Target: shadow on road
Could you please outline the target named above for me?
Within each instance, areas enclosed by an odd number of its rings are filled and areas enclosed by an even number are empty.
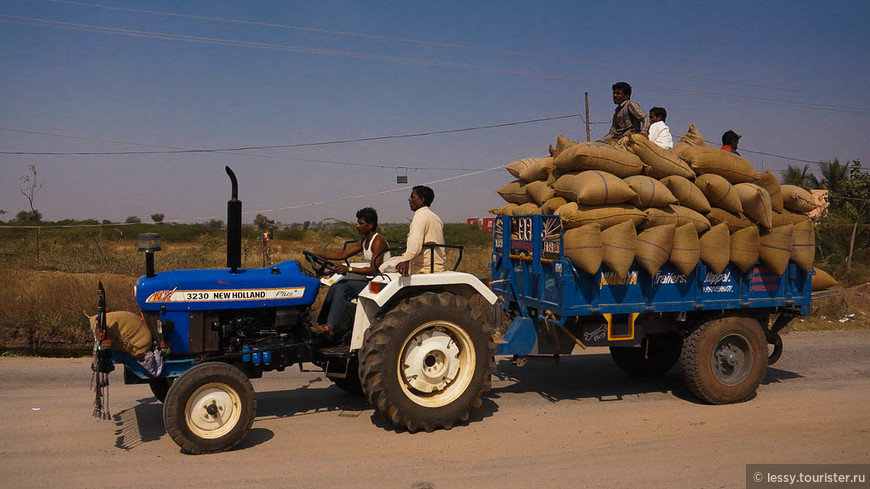
[[[622,401],[626,398],[655,393],[667,393],[689,402],[703,404],[685,385],[678,363],[665,374],[658,377],[631,377],[616,366],[608,353],[587,353],[578,355],[560,357],[557,365],[552,359],[530,359],[524,367],[518,367],[508,359],[500,359],[495,377],[495,386],[488,396],[493,399],[509,394],[535,392],[548,401],[594,399],[600,402]],[[778,383],[802,377],[797,373],[770,367],[762,384]]]

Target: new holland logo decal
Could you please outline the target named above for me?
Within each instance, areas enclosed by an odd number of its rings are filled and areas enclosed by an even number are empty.
[[[163,290],[152,293],[145,303],[175,302],[207,302],[265,300],[292,299],[301,298],[305,292],[305,287],[295,287],[293,288],[263,289],[210,290],[189,290],[185,291],[173,290]]]

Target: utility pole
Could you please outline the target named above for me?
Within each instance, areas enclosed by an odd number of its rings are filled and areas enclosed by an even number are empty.
[[[587,142],[591,141],[591,132],[589,118],[589,99],[588,92],[585,92],[585,118],[586,138]]]

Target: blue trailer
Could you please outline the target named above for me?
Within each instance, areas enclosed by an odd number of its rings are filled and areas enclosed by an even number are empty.
[[[528,356],[569,354],[577,347],[608,346],[616,364],[632,376],[650,376],[664,374],[679,360],[689,388],[702,400],[715,404],[740,402],[753,397],[769,366],[779,358],[783,349],[779,332],[797,317],[809,315],[812,296],[810,273],[791,263],[781,276],[759,262],[744,273],[731,264],[720,274],[712,273],[700,260],[692,273],[684,274],[667,263],[653,276],[635,263],[626,276],[620,277],[603,266],[595,275],[578,270],[564,253],[562,225],[559,216],[500,216],[496,221],[492,262],[492,290],[498,295],[510,323],[496,354],[514,355],[516,362],[523,363]]]

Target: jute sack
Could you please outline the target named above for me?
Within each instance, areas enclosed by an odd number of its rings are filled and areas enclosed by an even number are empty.
[[[821,269],[814,266],[815,273],[812,277],[811,282],[811,290],[813,291],[824,290],[841,284],[829,274]]]
[[[757,227],[751,226],[737,231],[731,234],[730,245],[730,261],[743,273],[753,267],[758,259],[760,244],[760,235]]]
[[[139,359],[152,348],[152,335],[141,316],[128,311],[113,311],[106,313],[107,336],[111,341],[111,349],[115,351],[123,351]],[[89,317],[91,327],[95,332],[96,315]]]
[[[489,213],[494,214],[498,216],[507,215],[512,215],[513,210],[519,206],[517,204],[509,203],[499,208],[491,209],[490,208]]]
[[[643,222],[646,217],[644,212],[632,206],[625,204],[593,207],[581,206],[574,202],[570,202],[556,210],[556,214],[560,216],[566,228],[572,228],[594,223],[599,224],[603,230],[620,223],[625,222],[630,222],[634,227]]]
[[[694,173],[690,167],[686,163],[673,153],[667,150],[662,148],[647,138],[639,134],[629,134],[626,139],[626,149],[640,158],[643,163],[647,165],[646,175],[658,179],[673,175],[678,175],[689,179],[694,178]]]
[[[760,239],[759,258],[763,264],[780,275],[784,273],[791,255],[793,242],[793,231],[794,225],[790,224],[761,232]]]
[[[566,138],[561,134],[557,136],[557,142],[553,152],[553,157],[556,157],[570,147],[577,143]]]
[[[768,192],[770,199],[771,207],[774,212],[780,212],[784,210],[783,205],[783,198],[780,183],[778,179],[772,172],[768,170],[759,174],[758,178],[754,183],[762,187]]]
[[[752,164],[745,159],[733,153],[716,148],[693,146],[682,152],[680,156],[689,163],[692,169],[698,174],[713,173],[722,176],[732,183],[752,182],[756,180],[757,174]]]
[[[510,203],[518,204],[518,205],[527,203],[531,201],[531,199],[527,194],[525,188],[526,183],[521,180],[515,180],[500,188],[497,192],[504,200]]]
[[[527,182],[538,180],[545,180],[548,176],[550,171],[553,166],[553,157],[542,157],[540,158],[526,158],[512,162],[505,167],[514,177]]]
[[[670,205],[670,206],[645,209],[646,221],[642,227],[658,226],[668,224],[673,224],[680,226],[690,223],[694,225],[698,234],[710,228],[710,223],[708,219],[694,210],[678,205]]]
[[[535,204],[541,205],[548,200],[556,196],[554,191],[545,181],[537,180],[528,183],[525,187],[527,194]]]
[[[688,130],[679,140],[674,146],[671,151],[676,155],[681,157],[681,153],[687,149],[694,146],[704,147],[706,144],[703,138],[692,123],[688,129]]]
[[[812,267],[814,259],[815,247],[815,235],[814,224],[810,221],[805,221],[794,225],[793,232],[793,242],[790,260],[796,263],[798,267],[805,271],[809,271]]]
[[[676,226],[672,224],[657,226],[646,229],[637,234],[636,243],[635,261],[652,276],[658,273],[662,265],[668,261],[674,242],[674,234]]]
[[[590,274],[596,274],[599,270],[601,266],[603,254],[601,236],[601,227],[597,224],[589,224],[578,228],[569,229],[563,233],[563,243],[564,253],[572,262],[576,268]]]
[[[713,227],[719,224],[725,224],[727,227],[730,233],[753,225],[753,223],[742,214],[735,214],[719,208],[714,207],[706,216]]]
[[[749,183],[742,183],[734,185],[734,189],[741,201],[741,204],[744,210],[744,214],[765,229],[769,229],[773,227],[771,205],[769,195],[765,189],[757,185]]]
[[[574,171],[599,170],[611,173],[621,178],[642,173],[644,165],[637,156],[625,150],[617,148],[606,143],[590,142],[582,142],[571,146],[554,158],[554,166],[563,171]]]
[[[707,199],[701,190],[689,180],[680,176],[669,176],[660,180],[672,193],[677,198],[679,205],[690,208],[701,213],[706,213],[710,211],[711,207]]]
[[[656,207],[661,207],[677,203],[677,199],[665,185],[658,180],[647,176],[637,175],[625,178],[624,180],[637,195],[637,197],[628,202],[639,208]]]
[[[797,224],[811,220],[806,214],[792,212],[788,210],[784,210],[781,212],[772,212],[772,222],[774,227],[781,226],[787,224]]]
[[[525,203],[527,204],[522,204],[511,210],[511,215],[517,216],[534,215],[541,215],[541,210],[539,206],[533,203]]]
[[[815,209],[816,205],[811,193],[800,187],[793,185],[781,185],[782,192],[783,204],[785,209],[795,212],[802,213],[808,213]]]
[[[616,273],[620,279],[625,278],[634,260],[637,236],[635,226],[628,220],[601,231],[602,252],[602,261],[609,269]]]
[[[566,174],[560,177],[553,185],[555,194],[564,198],[569,201],[575,201],[581,204],[593,206],[624,203],[634,199],[637,195],[625,181],[615,175],[602,171],[589,170],[574,174]]]
[[[688,275],[694,270],[701,255],[700,242],[697,231],[692,224],[686,224],[676,228],[674,235],[674,242],[669,259],[670,263],[674,265],[683,275]]]
[[[723,223],[715,225],[702,235],[699,240],[700,244],[700,258],[710,269],[715,274],[721,274],[727,266],[730,259],[730,235],[727,225]]]
[[[555,214],[556,210],[567,203],[567,202],[564,198],[556,196],[548,200],[542,204],[541,209],[541,213],[544,215],[550,215]]]
[[[733,189],[733,185],[723,177],[712,173],[699,175],[695,180],[695,184],[707,198],[711,207],[717,207],[733,213],[740,213],[744,211],[738,195]]]

